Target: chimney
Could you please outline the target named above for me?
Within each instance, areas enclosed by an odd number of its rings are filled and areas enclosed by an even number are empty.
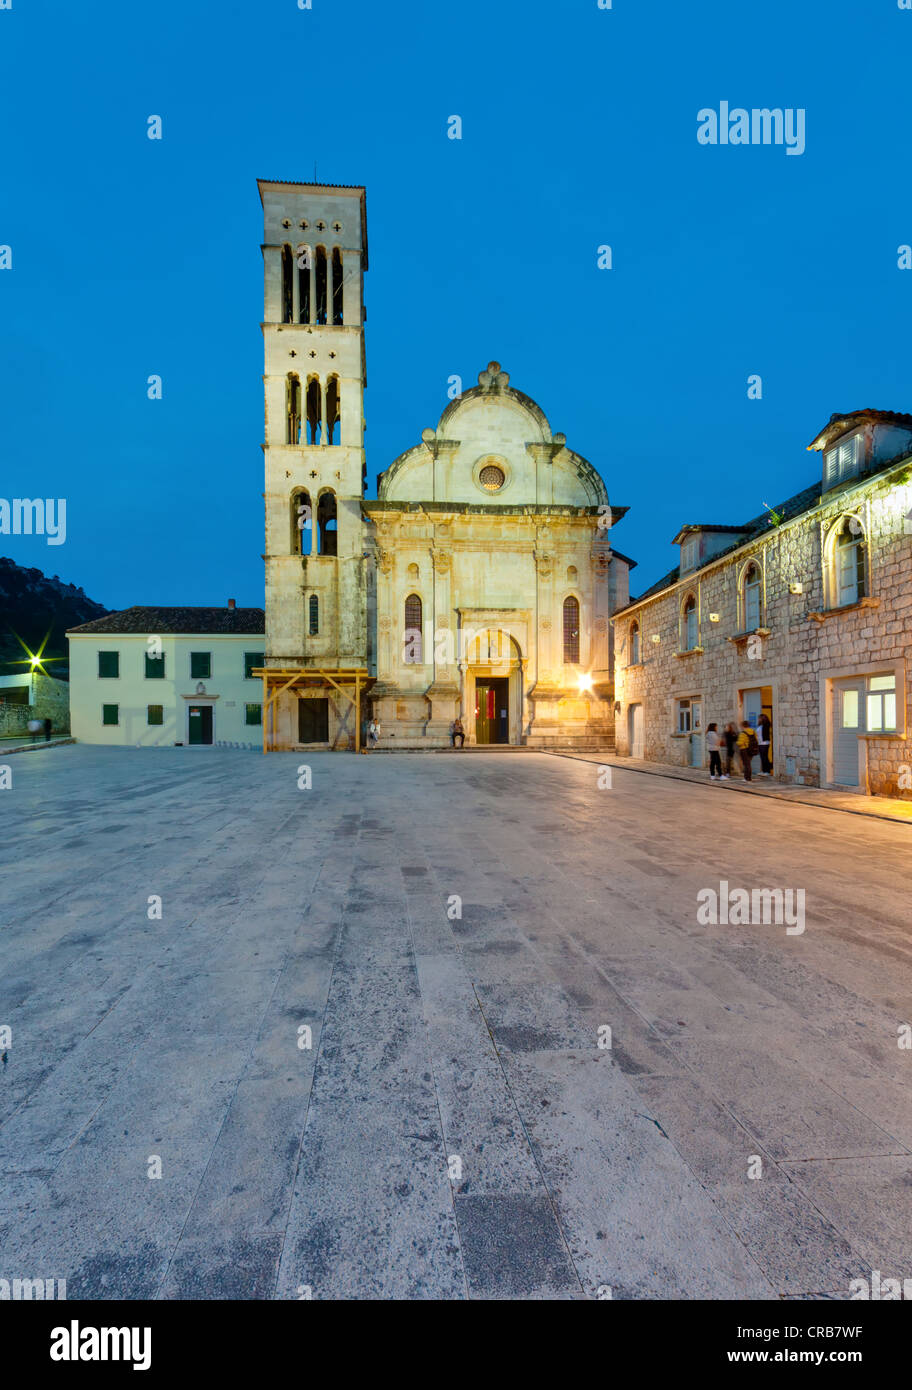
[[[228,603],[228,607],[229,611],[234,611],[236,606],[236,602],[234,598],[229,598]]]

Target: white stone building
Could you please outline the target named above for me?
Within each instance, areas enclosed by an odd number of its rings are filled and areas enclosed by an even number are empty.
[[[630,560],[611,548],[612,528],[627,509],[610,505],[602,477],[494,362],[443,411],[439,423],[381,473],[378,500],[366,500],[363,401],[366,376],[362,277],[368,266],[364,188],[259,181],[264,213],[265,317],[266,628],[265,731],[269,747],[354,747],[368,710],[380,718],[385,746],[424,747],[446,744],[454,717],[462,716],[468,743],[610,746],[614,730],[610,612],[627,601]]]
[[[262,685],[252,670],[262,668],[264,656],[264,612],[258,608],[237,608],[231,600],[226,608],[129,608],[69,630],[70,728],[77,741],[94,744],[157,746],[229,744],[262,747]]]
[[[764,710],[772,720],[773,774],[777,780],[890,795],[912,795],[912,711],[912,415],[867,409],[833,416],[808,447],[822,455],[822,474],[800,493],[746,524],[687,523],[674,539],[681,552],[678,567],[615,616],[617,751],[646,760],[703,767],[706,725],[757,720]]]

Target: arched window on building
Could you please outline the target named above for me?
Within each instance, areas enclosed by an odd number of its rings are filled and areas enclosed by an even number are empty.
[[[299,376],[294,373],[289,373],[286,379],[286,443],[293,445],[300,444],[302,419],[301,410],[301,386]]]
[[[308,631],[310,636],[318,635],[319,631],[319,602],[317,594],[314,594],[309,597],[308,608]]]
[[[315,324],[322,325],[327,325],[327,295],[328,289],[327,278],[327,255],[325,247],[317,246],[315,254],[315,277],[316,311]]]
[[[281,311],[282,323],[293,323],[293,283],[294,263],[292,249],[289,244],[284,244],[282,250],[282,276],[281,299]]]
[[[333,290],[332,319],[333,325],[343,325],[343,279],[342,258],[340,249],[335,247],[332,254],[332,280]]]
[[[629,640],[629,665],[640,665],[640,631],[638,622],[633,622],[630,627]]]
[[[741,603],[741,631],[752,632],[761,625],[762,591],[761,572],[758,563],[751,561],[743,573]]]
[[[857,602],[866,595],[866,541],[863,525],[857,516],[847,516],[834,528],[835,534],[830,547],[829,574],[829,607],[842,607]]]
[[[306,400],[307,438],[308,445],[318,445],[322,443],[322,405],[320,381],[316,376],[308,379]]]
[[[405,599],[404,612],[403,661],[406,664],[421,664],[423,659],[422,646],[422,603],[420,597],[413,593]]]
[[[300,323],[309,324],[311,320],[311,297],[310,293],[311,277],[312,252],[309,246],[302,244],[297,247],[298,299],[299,306],[298,319]]]
[[[339,376],[333,375],[328,378],[326,389],[326,415],[327,445],[341,444],[341,424]]]
[[[301,490],[293,493],[291,522],[292,526],[292,553],[303,555],[309,555],[312,550],[313,520],[310,495],[307,491]]]
[[[682,607],[681,626],[681,649],[687,651],[695,649],[698,644],[697,604],[693,594],[687,596]]]
[[[578,571],[576,566],[570,565],[567,570],[566,576],[568,584],[576,585],[578,578]]]
[[[579,664],[580,658],[580,614],[579,601],[573,596],[568,596],[563,602],[563,664]]]
[[[327,491],[319,496],[317,511],[317,518],[319,553],[326,556],[337,556],[337,528],[336,499],[334,493]]]

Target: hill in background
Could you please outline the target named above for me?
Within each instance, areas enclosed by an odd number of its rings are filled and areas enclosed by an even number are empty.
[[[65,676],[67,671],[68,646],[65,633],[67,629],[106,615],[110,610],[88,598],[82,589],[60,580],[58,576],[48,577],[38,569],[21,567],[8,558],[0,557],[0,675],[24,673],[28,668],[20,663],[26,656],[16,638],[16,633],[34,654],[38,651],[45,636],[50,631],[43,657],[63,657],[63,661],[51,661],[46,669],[50,675]]]

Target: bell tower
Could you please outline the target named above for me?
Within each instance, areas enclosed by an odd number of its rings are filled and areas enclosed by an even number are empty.
[[[366,197],[364,187],[258,180],[264,216],[264,257],[265,555],[266,667],[363,667],[366,662],[366,604],[361,505],[365,484],[363,393],[366,384],[364,334],[363,275],[367,268]]]

